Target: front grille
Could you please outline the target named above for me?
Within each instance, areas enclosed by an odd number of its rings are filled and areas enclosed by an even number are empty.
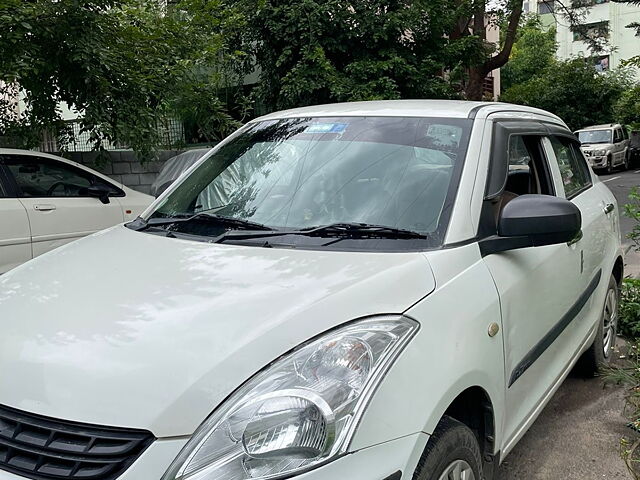
[[[153,435],[147,431],[98,426],[54,419],[0,406],[0,469],[28,478],[39,480],[113,480],[124,472],[154,440]]]

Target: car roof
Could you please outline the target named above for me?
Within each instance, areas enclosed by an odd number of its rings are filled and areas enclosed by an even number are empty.
[[[552,118],[557,122],[564,123],[560,118],[546,111],[531,107],[497,102],[484,102],[457,100],[385,100],[379,101],[352,102],[320,105],[303,107],[271,113],[255,119],[251,122],[288,118],[313,117],[350,116],[421,117],[462,118],[474,118],[480,110],[491,107],[491,113],[508,112],[518,112],[541,115]]]
[[[42,157],[65,161],[65,162],[76,163],[62,157],[38,151],[17,149],[0,148],[0,155],[19,155],[31,157]]]

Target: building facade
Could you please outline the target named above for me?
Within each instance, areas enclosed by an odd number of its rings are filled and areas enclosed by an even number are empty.
[[[623,61],[640,54],[640,39],[634,28],[626,28],[629,24],[640,21],[640,6],[603,0],[594,0],[594,4],[590,7],[583,24],[590,38],[601,38],[605,46],[602,52],[599,52],[594,61],[597,70],[604,71],[621,66]],[[538,11],[544,24],[550,26],[555,26],[558,45],[557,56],[563,59],[592,55],[582,34],[570,30],[569,23],[564,17],[553,0],[546,0],[538,3]]]

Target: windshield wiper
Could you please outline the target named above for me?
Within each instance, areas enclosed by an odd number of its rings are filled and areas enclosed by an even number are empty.
[[[231,227],[235,229],[268,231],[273,232],[275,229],[260,223],[254,222],[247,220],[229,217],[208,213],[199,213],[194,215],[186,216],[160,217],[152,218],[146,221],[139,217],[134,221],[126,225],[128,227],[138,231],[153,227],[160,227],[168,225],[180,224],[184,224],[192,222],[199,222],[208,223],[225,227]]]
[[[297,235],[315,237],[362,238],[378,238],[401,239],[427,239],[427,236],[414,231],[381,225],[362,223],[332,223],[334,224],[323,225],[296,230],[281,230],[266,232],[240,232],[230,231],[223,234],[214,241],[218,243],[228,240],[238,240],[274,237],[278,236]]]
[[[366,238],[413,238],[426,239],[427,236],[414,231],[392,227],[381,225],[362,223],[336,223],[332,224],[324,225],[299,230],[298,234],[313,236],[345,236],[351,238],[361,237]]]

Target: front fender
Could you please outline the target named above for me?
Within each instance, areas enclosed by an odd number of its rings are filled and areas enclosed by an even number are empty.
[[[501,316],[498,295],[488,269],[481,259],[477,244],[435,252],[428,255],[436,278],[436,290],[404,313],[422,324],[419,332],[398,359],[383,381],[368,407],[350,447],[355,450],[386,441],[420,432],[431,434],[447,409],[458,395],[468,388],[478,386],[486,392],[493,404],[496,451],[500,448],[502,437],[505,379]],[[493,337],[488,336],[488,326],[494,322],[500,327],[499,333]]]

